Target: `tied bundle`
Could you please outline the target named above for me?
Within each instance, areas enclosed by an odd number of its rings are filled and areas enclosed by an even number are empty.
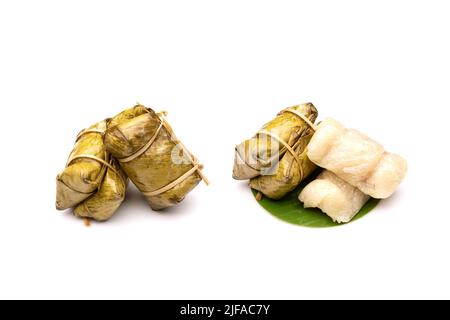
[[[278,200],[297,187],[303,179],[307,177],[316,167],[306,156],[306,148],[313,135],[314,122],[319,114],[312,103],[305,103],[282,110],[278,116],[263,126],[253,138],[246,140],[237,146],[235,150],[235,159],[233,171],[233,178],[240,180],[250,179],[250,186],[270,198]]]
[[[170,126],[164,118],[166,113],[156,113],[151,109],[138,104],[134,107],[125,110],[112,118],[100,122],[80,132],[65,168],[57,177],[56,209],[61,210],[72,208],[75,216],[103,221],[110,219],[124,200],[128,177],[146,197],[152,209],[159,210],[172,206],[182,201],[185,197],[202,179],[208,183],[201,170],[203,167],[175,136]]]
[[[65,168],[57,177],[57,188],[56,205],[57,209],[62,210],[70,208],[74,208],[74,214],[79,217],[90,218],[100,221],[108,220],[112,216],[123,201],[125,197],[125,191],[127,183],[127,177],[115,161],[106,150],[103,140],[103,136],[109,120],[105,120],[98,123],[85,130],[81,131],[77,138],[75,145],[70,155]]]
[[[117,158],[122,168],[130,179],[143,194],[153,210],[159,210],[173,206],[182,201],[189,192],[203,179],[207,185],[208,181],[201,171],[203,167],[197,160],[176,137],[172,129],[165,118],[166,112],[158,113],[141,105],[137,105],[133,108],[123,112],[134,115],[109,127],[105,135],[105,143],[108,151]],[[121,114],[116,117],[123,118]]]

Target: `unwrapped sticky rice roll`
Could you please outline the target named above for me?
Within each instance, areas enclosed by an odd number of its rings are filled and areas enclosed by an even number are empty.
[[[319,208],[336,222],[341,223],[349,222],[360,210],[370,197],[365,194],[358,189],[343,180],[330,171],[324,170],[317,178],[317,179],[309,183],[302,191],[299,196],[299,200],[303,203],[305,208],[311,207],[315,207]]]
[[[407,162],[400,156],[392,153],[386,152],[381,145],[358,131],[346,128],[341,124],[335,120],[327,118],[318,125],[317,129],[308,146],[307,154],[310,160],[317,165],[334,173],[339,177],[371,197],[383,199],[392,195],[405,176],[407,171]]]

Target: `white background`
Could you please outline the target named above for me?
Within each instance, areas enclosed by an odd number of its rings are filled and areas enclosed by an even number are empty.
[[[450,298],[450,265],[449,158],[450,8],[447,1],[156,1],[18,1],[0,3],[0,131],[1,141],[0,298],[265,298]],[[397,193],[365,218],[345,226],[328,229],[310,229],[282,223],[260,208],[244,184],[231,179],[234,145],[254,134],[258,128],[283,108],[309,100],[318,107],[320,120],[329,115],[366,133],[409,160],[409,173]],[[169,121],[190,150],[202,160],[212,184],[196,188],[181,205],[162,214],[151,211],[140,194],[131,188],[126,201],[111,221],[86,228],[80,219],[54,209],[55,175],[63,168],[77,131],[138,102],[169,113]]]

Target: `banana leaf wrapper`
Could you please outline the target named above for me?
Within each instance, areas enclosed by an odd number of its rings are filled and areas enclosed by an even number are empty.
[[[315,170],[316,166],[309,159],[306,154],[306,148],[313,135],[312,130],[303,131],[303,136],[299,137],[297,145],[294,149],[295,155],[289,152],[286,152],[280,161],[277,169],[273,175],[262,175],[250,180],[250,187],[259,191],[269,198],[274,199],[279,199],[296,188],[304,178],[305,178]]]
[[[144,195],[152,209],[159,210],[173,206],[181,202],[190,191],[195,188],[202,179],[208,182],[201,172],[202,167],[193,156],[175,136],[172,129],[165,119],[163,113],[156,113],[151,109],[138,105],[133,108],[126,110],[112,119],[112,123],[118,123],[109,127],[105,135],[105,144],[108,151],[119,160],[121,167],[130,179]],[[116,122],[116,118],[124,118],[123,113],[136,115],[123,121]],[[145,112],[141,113],[144,108]]]
[[[74,213],[77,217],[94,219],[98,221],[105,221],[111,218],[124,200],[126,191],[127,183],[128,180],[124,172],[121,170],[119,165],[113,157],[109,162],[109,165],[104,176],[103,180],[100,185],[97,192],[92,195],[74,208]]]
[[[233,178],[239,180],[245,180],[254,178],[261,175],[274,174],[274,167],[284,155],[288,149],[293,147],[298,144],[299,137],[305,137],[305,131],[311,130],[311,128],[318,115],[317,110],[312,103],[305,103],[282,110],[278,116],[263,126],[257,134],[253,138],[246,140],[237,146],[235,150],[235,158],[233,172]]]
[[[127,178],[124,172],[120,168],[117,162],[110,155],[106,150],[103,140],[103,136],[110,121],[107,119],[96,124],[80,132],[65,169],[57,177],[57,194],[56,207],[61,210],[73,207],[75,216],[86,218],[91,218],[100,221],[104,221],[108,219],[112,216],[123,201],[125,197],[127,182]]]
[[[74,147],[69,157],[69,160],[65,168],[57,177],[56,207],[59,211],[74,207],[97,191],[103,179],[106,170],[106,166],[94,159],[98,159],[105,161],[107,156],[102,135],[106,131],[107,121],[105,120],[93,125],[79,134]],[[83,155],[87,155],[94,158],[79,157]]]

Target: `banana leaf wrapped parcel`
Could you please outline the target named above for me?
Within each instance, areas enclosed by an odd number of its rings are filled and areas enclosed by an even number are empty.
[[[100,221],[107,220],[112,216],[123,201],[125,197],[126,182],[127,180],[126,176],[115,161],[106,150],[103,140],[103,135],[107,128],[108,120],[104,120],[80,132],[65,168],[57,177],[56,209],[63,210],[70,208],[74,208],[74,214],[79,217],[90,218]]]
[[[106,121],[102,121],[81,132],[69,157],[69,160],[65,168],[57,177],[57,184],[56,207],[60,210],[64,210],[75,206],[93,194],[98,188],[102,180],[106,168],[102,162],[87,158],[78,158],[79,155],[88,155],[99,159],[102,161],[106,161],[106,152],[103,141],[102,134],[106,129]]]
[[[316,167],[306,156],[306,148],[313,134],[314,122],[319,114],[312,103],[305,103],[285,109],[279,113],[277,117],[263,126],[254,137],[243,142],[235,148],[235,161],[233,171],[233,178],[240,180],[250,179],[250,186],[270,198],[279,199],[297,187],[303,179],[307,177]]]
[[[119,162],[121,167],[130,179],[144,195],[152,209],[159,210],[176,205],[183,200],[188,193],[203,179],[207,183],[206,179],[201,172],[202,166],[175,136],[170,126],[164,118],[165,113],[157,113],[150,109],[138,104],[134,107],[126,110],[112,119],[105,135],[105,144],[107,149]]]

